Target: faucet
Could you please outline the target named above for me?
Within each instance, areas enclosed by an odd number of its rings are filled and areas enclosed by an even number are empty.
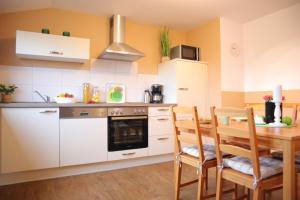
[[[50,96],[45,95],[44,97],[39,91],[35,90],[34,93],[38,94],[43,100],[44,102],[49,103],[50,103]]]

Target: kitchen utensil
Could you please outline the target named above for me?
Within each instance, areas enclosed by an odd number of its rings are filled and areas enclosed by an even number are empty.
[[[151,95],[149,90],[145,90],[144,93],[144,103],[150,103],[151,101]]]

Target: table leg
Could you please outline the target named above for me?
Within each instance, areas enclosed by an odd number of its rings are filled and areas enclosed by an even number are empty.
[[[295,183],[296,179],[295,168],[295,145],[294,141],[290,140],[291,141],[286,140],[284,144],[283,155],[283,199],[286,200],[296,200],[296,190]]]

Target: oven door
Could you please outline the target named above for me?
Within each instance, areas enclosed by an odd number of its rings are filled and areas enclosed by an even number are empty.
[[[108,151],[114,151],[131,149],[144,148],[148,147],[148,116],[122,116],[118,117],[108,117]]]

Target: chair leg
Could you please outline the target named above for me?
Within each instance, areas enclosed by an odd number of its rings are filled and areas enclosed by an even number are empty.
[[[253,195],[253,200],[261,200],[261,192],[259,187],[258,186],[255,190],[254,188]]]
[[[234,190],[233,195],[233,199],[237,199],[238,197],[238,184],[234,183]]]
[[[174,176],[175,180],[175,198],[173,199],[178,200],[179,200],[180,190],[181,179],[182,169],[182,165],[178,164],[175,161],[174,165],[175,169],[175,174],[174,172],[175,178]]]
[[[296,199],[298,199],[298,173],[296,173],[296,181],[295,185],[296,189]]]
[[[202,173],[203,172],[199,172],[198,183],[198,187],[197,200],[202,200],[204,189],[204,184],[205,178]]]
[[[207,192],[208,188],[208,170],[206,167],[205,172],[205,189]]]
[[[246,187],[244,187],[244,195],[245,193],[247,195],[246,199],[249,200],[250,200],[250,189]]]
[[[221,200],[222,198],[222,171],[220,170],[216,170],[218,171],[217,174],[217,183],[216,196],[216,200]]]

